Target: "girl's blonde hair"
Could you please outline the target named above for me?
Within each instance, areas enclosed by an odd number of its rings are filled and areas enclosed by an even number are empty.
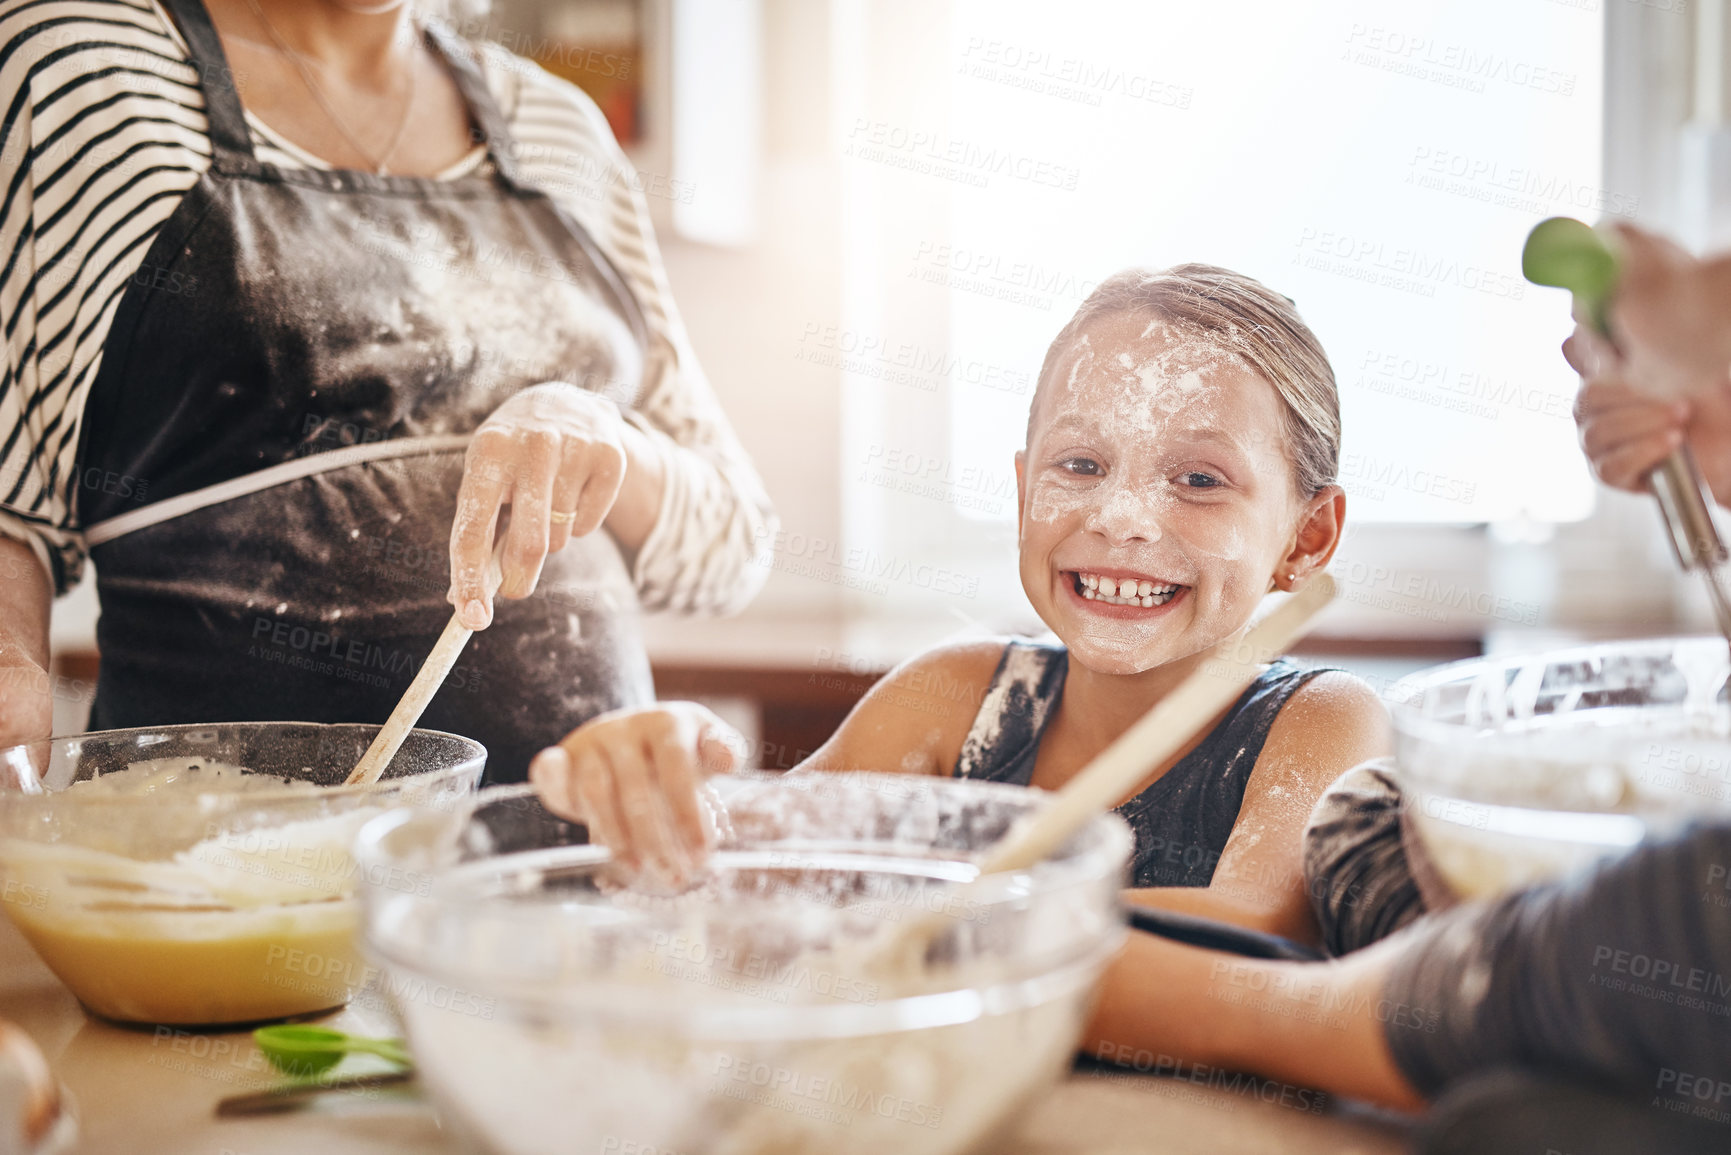
[[[1157,271],[1131,269],[1110,276],[1087,297],[1050,346],[1043,363],[1030,412],[1030,434],[1040,395],[1059,359],[1087,322],[1106,313],[1148,311],[1176,324],[1193,327],[1241,358],[1275,387],[1283,403],[1283,428],[1299,492],[1312,498],[1337,479],[1341,430],[1337,384],[1325,352],[1290,300],[1252,278],[1214,265],[1188,263]]]

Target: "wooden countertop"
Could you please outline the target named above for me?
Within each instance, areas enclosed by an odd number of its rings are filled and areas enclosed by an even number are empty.
[[[218,1100],[274,1083],[246,1033],[195,1034],[161,1028],[125,1029],[91,1019],[46,969],[8,921],[0,918],[0,1014],[18,1023],[36,1040],[74,1101],[81,1125],[75,1155],[455,1155],[459,1150],[423,1102],[374,1092],[372,1097],[326,1095],[318,1109],[267,1117],[219,1119],[212,1114]],[[1298,1096],[1251,1090],[1245,1082],[1211,1075],[1189,1081],[1147,1075],[1082,1073],[1072,1075],[1036,1106],[1005,1155],[1113,1155],[1120,1152],[1170,1152],[1185,1155],[1265,1155],[1269,1152],[1389,1155],[1405,1150],[1403,1130],[1385,1117],[1335,1103],[1320,1115],[1300,1108]],[[351,1008],[327,1020],[332,1026],[360,1033],[385,1034],[392,1030],[380,1012]]]

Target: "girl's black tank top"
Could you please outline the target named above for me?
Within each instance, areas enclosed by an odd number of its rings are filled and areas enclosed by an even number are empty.
[[[1274,721],[1291,695],[1326,668],[1306,669],[1284,658],[1274,663],[1244,691],[1225,718],[1188,754],[1148,788],[1116,808],[1133,828],[1136,841],[1131,870],[1132,887],[1208,886],[1238,816],[1249,779]],[[1061,700],[1068,667],[1064,646],[1013,640],[1005,650],[953,770],[954,777],[1029,785],[1040,741]]]

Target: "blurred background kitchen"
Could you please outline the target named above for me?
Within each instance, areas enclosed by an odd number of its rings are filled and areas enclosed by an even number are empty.
[[[498,0],[463,30],[492,38],[585,88],[603,108],[638,169],[674,291],[703,364],[765,479],[782,519],[766,590],[734,620],[657,619],[648,627],[660,694],[705,699],[757,740],[760,765],[789,766],[820,742],[874,677],[907,655],[954,634],[1039,630],[1016,581],[1013,460],[1045,346],[1099,279],[1124,266],[1206,261],[1246,271],[1292,297],[1329,349],[1342,389],[1350,534],[1333,568],[1343,592],[1305,655],[1354,669],[1379,685],[1438,660],[1593,638],[1710,629],[1698,586],[1677,576],[1652,502],[1597,488],[1579,458],[1570,411],[1576,381],[1556,350],[1569,329],[1566,296],[1523,284],[1517,259],[1525,232],[1545,215],[1624,216],[1706,246],[1728,240],[1727,17],[1723,0],[1215,0],[1207,4],[1139,0]],[[93,678],[95,601],[90,581],[54,609],[58,733],[83,730]]]

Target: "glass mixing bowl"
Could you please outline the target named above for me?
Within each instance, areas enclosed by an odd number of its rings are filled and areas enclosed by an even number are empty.
[[[0,904],[47,964],[91,1012],[118,1021],[201,1026],[274,1019],[343,1005],[366,978],[355,940],[359,919],[355,864],[347,851],[359,826],[391,807],[408,803],[446,807],[473,790],[485,764],[485,749],[474,740],[435,731],[414,730],[376,785],[342,786],[379,727],[355,724],[244,722],[94,732],[0,750]]]
[[[447,1125],[493,1155],[550,1155],[576,1150],[931,1155],[980,1149],[1068,1067],[1102,970],[1126,934],[1119,896],[1132,839],[1121,818],[1101,815],[1037,868],[957,889],[978,874],[972,858],[1049,799],[1042,792],[986,783],[873,774],[798,774],[788,777],[737,776],[712,781],[724,834],[703,881],[685,895],[657,897],[613,884],[606,855],[520,790],[478,794],[470,814],[398,812],[369,822],[355,848],[367,879],[365,943],[404,1022],[421,1077]]]
[[[1731,657],[1723,637],[1645,640],[1599,644],[1526,656],[1469,660],[1418,673],[1397,684],[1388,696],[1396,731],[1397,775],[1407,796],[1403,819],[1423,842],[1426,857],[1457,895],[1488,896],[1566,873],[1606,854],[1623,852],[1649,835],[1668,833],[1693,818],[1731,813],[1731,713],[1726,686]]]

